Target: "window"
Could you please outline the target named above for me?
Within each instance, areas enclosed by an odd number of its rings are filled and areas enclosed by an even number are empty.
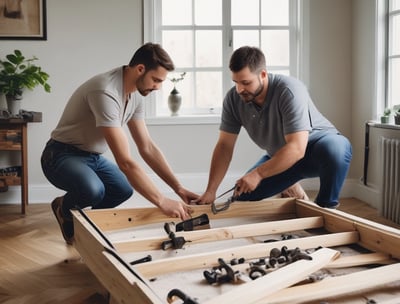
[[[266,55],[267,67],[270,72],[287,74],[298,77],[298,56],[299,52],[298,21],[298,0],[151,0],[144,2],[145,34],[145,41],[151,41],[161,43],[174,60],[176,68],[169,78],[178,77],[181,73],[186,72],[184,80],[179,82],[176,87],[182,96],[182,105],[179,111],[180,116],[191,115],[201,116],[220,113],[224,95],[233,84],[228,66],[230,56],[235,49],[243,45],[250,45],[260,47]],[[169,93],[173,88],[173,82],[166,80],[163,84],[162,89],[152,96],[152,100],[146,103],[146,117],[152,117],[169,116],[167,101]]]
[[[386,99],[387,97],[386,106],[391,108],[395,105],[400,105],[400,85],[399,87],[400,79],[400,0],[389,0],[388,25],[388,29],[387,66],[387,90]]]

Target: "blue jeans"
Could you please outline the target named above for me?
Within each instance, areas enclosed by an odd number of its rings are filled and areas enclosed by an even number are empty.
[[[280,193],[300,180],[308,178],[319,177],[320,181],[320,188],[315,201],[318,205],[329,207],[333,207],[338,204],[340,192],[347,174],[352,156],[352,148],[350,143],[347,138],[339,134],[331,132],[319,132],[310,136],[305,156],[290,168],[282,173],[263,179],[257,188],[250,193],[240,195],[237,200],[248,201],[260,200]],[[271,158],[265,154],[249,171],[257,167]]]
[[[63,201],[63,214],[70,215],[69,209],[78,207],[83,208],[91,206],[93,209],[112,208],[117,206],[128,199],[133,193],[133,189],[126,177],[120,170],[117,165],[99,154],[83,151],[71,145],[66,144],[53,140],[49,140],[42,154],[41,161],[42,169],[46,177],[53,185],[62,190],[66,191]]]

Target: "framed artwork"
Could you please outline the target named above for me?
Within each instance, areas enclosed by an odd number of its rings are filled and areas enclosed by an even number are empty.
[[[46,21],[46,0],[0,0],[0,39],[5,40],[47,40]]]

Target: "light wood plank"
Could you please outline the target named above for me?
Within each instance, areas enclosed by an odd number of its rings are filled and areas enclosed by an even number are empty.
[[[232,204],[228,210],[215,214],[212,213],[210,205],[191,205],[192,212],[192,218],[205,213],[212,219],[220,219],[236,217],[249,217],[268,218],[273,219],[277,218],[282,219],[295,217],[295,200],[291,198],[264,200],[256,202],[236,202]],[[159,208],[151,207],[146,208],[113,209],[93,210],[87,210],[86,213],[98,226],[102,231],[106,231],[122,229],[148,224],[175,221],[176,218],[167,217],[161,212]]]
[[[180,232],[175,233],[176,237],[184,237],[184,239],[192,244],[217,241],[241,238],[288,232],[292,231],[324,227],[323,226],[323,217],[312,217],[308,218],[302,218],[287,220],[241,225],[203,230]],[[119,241],[113,243],[119,253],[152,250],[161,249],[161,243],[169,239],[165,236],[161,237],[152,237],[132,240],[130,241]]]
[[[284,246],[291,248],[299,247],[301,249],[314,248],[319,246],[328,247],[344,245],[355,243],[359,240],[357,232],[345,232],[335,234],[321,235],[275,242],[250,245],[232,248],[187,256],[168,258],[140,264],[134,266],[142,275],[148,278],[162,274],[172,272],[214,267],[218,265],[218,258],[229,260],[235,258],[255,259],[267,256],[272,248],[280,248]]]
[[[400,263],[395,263],[397,264],[388,265],[368,270],[360,271],[346,275],[335,277],[330,277],[315,283],[291,287],[280,291],[272,295],[268,296],[257,302],[258,304],[265,303],[275,304],[282,303],[301,303],[321,299],[326,300],[333,297],[337,298],[343,295],[357,291],[372,289],[376,289],[386,284],[400,280]]]
[[[352,256],[343,256],[329,264],[326,268],[341,268],[361,266],[365,265],[382,264],[390,264],[395,263],[398,261],[393,259],[388,255],[383,253],[369,253],[365,254],[359,254]]]
[[[380,252],[388,254],[400,260],[400,230],[398,229],[376,223],[344,212],[339,210],[333,210],[320,208],[309,202],[299,200],[296,206],[298,217],[313,216],[324,216],[325,228],[331,232],[336,232],[356,230],[360,233],[360,245],[374,252]]]
[[[312,260],[300,260],[285,266],[258,279],[239,286],[232,290],[205,302],[204,304],[237,303],[253,303],[268,296],[282,289],[292,285],[300,281],[312,273],[322,268],[340,255],[340,252],[327,248],[323,248],[311,254]]]

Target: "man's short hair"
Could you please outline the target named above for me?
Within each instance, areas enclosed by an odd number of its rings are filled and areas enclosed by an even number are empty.
[[[235,50],[232,55],[230,59],[229,67],[232,72],[238,72],[247,66],[251,72],[258,72],[262,70],[262,69],[266,69],[266,62],[265,57],[262,51],[256,47],[244,46]]]
[[[159,44],[151,43],[146,43],[137,50],[130,61],[129,64],[130,67],[135,66],[139,64],[143,64],[147,71],[157,69],[160,65],[168,71],[172,71],[175,69],[174,64],[172,60],[168,54]]]

